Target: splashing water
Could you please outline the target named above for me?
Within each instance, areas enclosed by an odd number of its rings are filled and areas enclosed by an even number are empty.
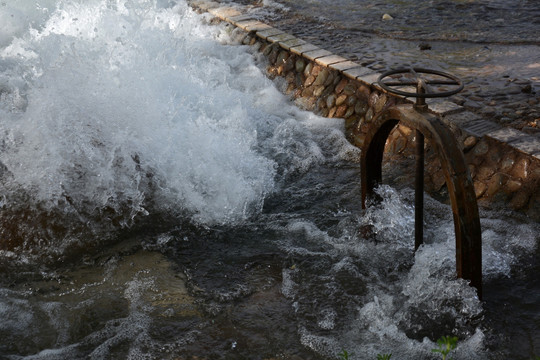
[[[495,334],[503,327],[495,315],[506,298],[490,285],[536,272],[528,260],[537,254],[539,228],[514,214],[483,213],[484,263],[487,292],[499,300],[482,304],[465,281],[456,279],[451,210],[429,197],[426,201],[426,242],[416,254],[413,250],[412,192],[383,186],[378,190],[384,202],[362,213],[359,202],[358,151],[345,140],[340,119],[324,119],[294,108],[264,76],[260,65],[247,47],[230,45],[227,26],[206,26],[207,16],[194,14],[183,1],[106,0],[58,1],[5,2],[0,9],[0,264],[0,357],[9,359],[120,358],[138,359],[217,358],[294,358],[333,359],[344,348],[360,359],[374,359],[377,353],[392,353],[395,359],[430,359],[438,336],[455,335],[461,338],[454,359],[504,358],[515,349]],[[540,295],[533,282],[527,302]],[[530,336],[533,332],[523,326],[517,336]],[[526,312],[501,312],[536,319]],[[371,228],[370,236],[360,229]],[[531,351],[525,344],[519,351]]]

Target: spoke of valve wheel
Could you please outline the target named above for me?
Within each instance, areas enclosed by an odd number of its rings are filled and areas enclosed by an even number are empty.
[[[425,80],[426,84],[433,85],[460,85],[460,83],[454,80],[438,80],[432,79],[434,80]]]
[[[415,186],[415,249],[416,251],[423,242],[423,218],[424,196],[424,135],[418,130],[416,130],[416,163]]]

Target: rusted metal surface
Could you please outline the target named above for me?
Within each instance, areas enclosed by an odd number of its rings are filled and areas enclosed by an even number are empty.
[[[443,170],[452,206],[456,239],[456,256],[457,276],[470,281],[472,286],[477,287],[479,298],[482,292],[481,247],[481,231],[477,204],[473,184],[463,155],[452,133],[436,116],[416,111],[412,105],[398,105],[389,108],[380,116],[374,120],[365,140],[361,155],[362,175],[362,204],[365,209],[366,199],[373,194],[374,187],[382,181],[382,161],[385,142],[390,132],[397,123],[401,123],[413,129],[419,130],[436,150]]]
[[[424,99],[430,97],[439,97],[438,93],[429,90],[426,84],[432,84],[458,86],[457,90],[442,92],[443,96],[460,91],[462,87],[460,80],[448,74],[424,69],[413,69],[414,81],[404,85],[414,85],[418,93],[411,93],[391,88],[393,86],[402,86],[403,82],[396,81],[384,83],[380,80],[387,76],[410,71],[398,70],[385,73],[379,79],[379,84],[389,91],[414,96],[418,95],[418,102],[414,105],[407,104],[392,106],[371,122],[364,141],[361,158],[362,174],[362,205],[365,209],[367,198],[373,196],[375,186],[382,181],[382,160],[386,141],[393,128],[399,123],[416,130],[416,150],[415,219],[415,249],[423,243],[423,188],[424,158],[424,136],[435,149],[438,155],[446,181],[453,212],[456,243],[456,266],[457,276],[470,281],[471,285],[477,288],[479,298],[482,298],[482,251],[480,222],[474,187],[464,157],[453,134],[439,118],[427,112],[427,107]],[[451,80],[423,80],[417,73],[435,74]]]
[[[392,93],[408,97],[413,97],[421,99],[439,97],[448,97],[461,91],[464,86],[461,79],[453,75],[443,72],[435,70],[420,68],[402,68],[385,72],[379,78],[378,84],[384,89]],[[446,86],[455,87],[445,91],[438,91],[432,88],[432,85]],[[411,86],[415,88],[415,92],[405,91],[395,87],[407,87]],[[391,78],[392,80],[382,81],[386,78]],[[400,75],[400,77],[395,76]]]

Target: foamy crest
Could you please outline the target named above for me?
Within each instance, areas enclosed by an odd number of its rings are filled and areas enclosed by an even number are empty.
[[[392,358],[405,359],[431,358],[433,349],[437,347],[436,340],[445,334],[459,336],[459,346],[454,352],[459,359],[485,359],[484,334],[480,326],[483,309],[474,289],[465,280],[456,279],[454,239],[442,235],[429,238],[416,253],[412,253],[414,220],[409,202],[412,193],[408,190],[399,192],[388,187],[380,187],[378,193],[382,199],[381,205],[370,207],[353,227],[370,225],[369,237],[365,239],[358,237],[351,239],[350,232],[345,232],[343,237],[335,237],[306,221],[292,221],[286,229],[292,237],[284,246],[295,261],[295,267],[283,270],[283,294],[293,301],[293,307],[303,327],[299,332],[304,345],[322,354],[336,357],[344,348],[357,359],[373,359],[378,354],[392,354]],[[427,229],[433,232],[434,225],[452,234],[452,216],[431,217]],[[452,211],[445,205],[438,204],[438,214]],[[429,208],[437,205],[428,198]],[[317,301],[309,300],[317,297]]]
[[[292,116],[301,113],[292,108],[261,73],[244,48],[218,45],[215,40],[226,41],[223,28],[203,27],[194,13],[183,2],[170,9],[155,7],[152,2],[96,1],[87,2],[60,2],[47,20],[38,27],[28,27],[1,50],[1,88],[0,109],[5,119],[0,126],[3,139],[0,160],[4,182],[2,189],[12,211],[19,202],[18,216],[37,210],[52,217],[65,216],[76,222],[126,227],[145,214],[158,212],[187,213],[196,221],[203,223],[223,223],[241,220],[260,210],[266,194],[273,191],[276,170],[282,175],[307,171],[314,162],[324,161],[324,156],[315,139],[326,134],[311,135],[306,123],[317,123],[312,115],[302,114],[297,122]],[[351,148],[341,134],[342,148]],[[28,229],[16,228],[12,233],[27,233]],[[322,124],[309,125],[321,130]]]

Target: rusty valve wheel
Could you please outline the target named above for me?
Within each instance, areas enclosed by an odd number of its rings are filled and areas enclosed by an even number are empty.
[[[457,76],[440,71],[430,69],[418,68],[403,68],[384,72],[378,79],[378,84],[384,89],[389,92],[407,97],[426,98],[448,97],[461,91],[464,87],[463,82]],[[458,86],[454,89],[437,92],[431,88],[432,85]],[[396,74],[410,74],[412,77],[394,79],[387,81],[382,80]],[[405,86],[414,86],[418,92],[410,92],[397,89],[393,87],[402,87]],[[436,75],[438,78],[423,76],[425,74]]]

